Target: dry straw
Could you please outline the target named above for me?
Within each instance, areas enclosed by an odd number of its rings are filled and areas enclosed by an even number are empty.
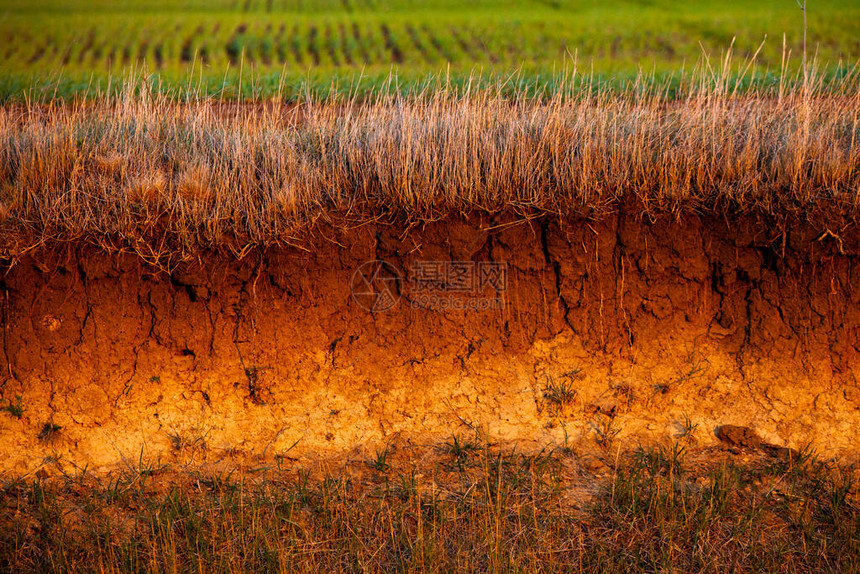
[[[725,209],[797,214],[818,208],[852,215],[860,190],[860,84],[856,70],[826,83],[812,71],[805,81],[785,78],[776,89],[739,89],[744,77],[703,66],[682,83],[680,95],[669,99],[659,84],[642,78],[625,90],[601,90],[589,79],[573,75],[557,91],[536,96],[512,95],[505,85],[457,92],[443,87],[404,97],[388,89],[368,102],[334,97],[287,107],[271,101],[233,104],[211,100],[184,103],[140,89],[130,80],[123,95],[86,101],[0,108],[0,244],[9,257],[33,247],[60,241],[86,241],[114,249],[132,249],[145,256],[188,255],[202,248],[283,242],[321,218],[392,216],[417,219],[474,211],[600,215],[623,198],[635,198],[645,211]]]

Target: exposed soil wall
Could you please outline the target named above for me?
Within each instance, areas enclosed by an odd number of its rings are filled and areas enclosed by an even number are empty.
[[[851,228],[836,230],[801,222],[779,225],[750,216],[685,215],[679,219],[644,220],[634,205],[599,220],[535,220],[526,222],[477,216],[408,228],[373,223],[349,230],[320,226],[299,246],[257,250],[240,259],[209,253],[166,274],[131,255],[110,255],[82,245],[35,252],[8,270],[3,280],[3,367],[0,383],[1,405],[21,405],[24,413],[0,412],[0,469],[18,474],[61,463],[96,468],[137,461],[142,457],[217,459],[227,456],[266,461],[319,456],[377,446],[392,437],[426,444],[477,431],[490,440],[586,448],[656,441],[678,434],[685,417],[697,426],[692,434],[703,445],[715,440],[713,429],[720,424],[750,425],[769,442],[798,448],[809,442],[826,456],[855,457],[860,443],[860,288],[860,236]],[[415,262],[506,262],[505,290],[484,292],[503,299],[504,308],[446,310],[415,308]],[[392,291],[400,300],[383,312],[370,313],[352,293],[356,268],[371,260],[383,260],[403,275]]]

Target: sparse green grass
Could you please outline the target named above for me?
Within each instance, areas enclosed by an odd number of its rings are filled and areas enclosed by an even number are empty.
[[[469,460],[472,455],[482,450],[482,445],[475,441],[455,435],[454,435],[450,441],[445,443],[444,448],[451,456],[456,466],[462,470]]]
[[[384,448],[376,451],[375,456],[371,459],[367,460],[367,465],[377,471],[382,473],[386,473],[391,469],[391,465],[388,462],[389,450],[389,446],[387,443]]]
[[[17,395],[14,402],[10,400],[7,405],[1,408],[0,409],[1,410],[6,412],[17,419],[21,419],[26,409],[23,404],[23,400],[21,396]]]
[[[666,0],[611,0],[607,2],[517,0],[500,3],[483,0],[461,4],[445,0],[429,3],[401,0],[347,2],[245,1],[207,3],[196,0],[113,2],[31,2],[0,0],[0,37],[6,41],[0,52],[0,99],[21,98],[24,89],[67,96],[80,95],[121,76],[130,65],[155,73],[166,89],[185,89],[191,84],[197,91],[229,97],[244,94],[295,96],[307,80],[318,88],[349,83],[362,73],[368,79],[357,88],[372,91],[394,68],[404,84],[416,84],[431,74],[450,73],[456,84],[477,70],[506,75],[518,69],[528,81],[541,85],[550,84],[553,74],[576,54],[581,68],[605,78],[631,78],[641,70],[670,74],[691,66],[705,52],[716,60],[733,43],[737,54],[749,58],[767,37],[758,59],[762,72],[779,73],[783,54],[783,36],[797,63],[802,44],[802,13],[792,1],[764,0],[753,4],[736,0],[719,3],[679,3]],[[860,6],[848,0],[822,0],[809,6],[809,50],[834,69],[840,62],[850,65],[860,59],[860,40],[855,23],[860,20]]]
[[[553,410],[559,410],[570,405],[575,401],[577,394],[575,380],[580,376],[580,369],[575,369],[558,377],[548,377],[544,389],[543,397]]]
[[[682,419],[679,423],[680,429],[679,438],[686,439],[692,439],[696,430],[698,429],[699,425],[698,423],[694,423],[691,417],[685,412]]]
[[[614,414],[610,414],[596,413],[591,424],[594,435],[595,442],[601,447],[606,450],[611,450],[615,444],[617,438],[622,430],[618,425]]]
[[[850,472],[810,459],[786,469],[759,458],[741,464],[716,451],[691,454],[676,445],[638,450],[622,456],[598,477],[582,473],[577,458],[542,452],[531,456],[493,449],[476,452],[462,467],[449,471],[446,464],[401,470],[397,461],[391,479],[361,472],[362,464],[312,476],[306,469],[246,474],[230,471],[162,470],[153,474],[130,472],[105,477],[87,476],[7,482],[0,491],[0,569],[11,572],[61,572],[84,571],[143,572],[170,571],[242,572],[404,571],[417,572],[693,571],[716,572],[739,570],[794,572],[851,571],[860,566],[860,526],[855,483]]]

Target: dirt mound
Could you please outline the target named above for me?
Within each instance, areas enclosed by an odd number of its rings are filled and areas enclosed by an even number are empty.
[[[319,225],[302,245],[253,251],[240,259],[209,253],[166,274],[131,255],[109,255],[87,246],[69,245],[31,253],[3,277],[3,371],[0,395],[7,412],[0,414],[0,468],[17,474],[60,465],[106,467],[147,457],[272,459],[314,457],[379,445],[394,435],[417,444],[475,431],[491,441],[610,448],[685,434],[703,444],[715,442],[714,427],[730,424],[753,426],[765,442],[799,449],[809,442],[826,456],[855,457],[860,439],[860,361],[859,235],[852,229],[833,230],[802,221],[778,222],[749,216],[695,215],[644,221],[634,205],[599,220],[516,220],[477,215],[414,227],[372,223],[350,231]]]

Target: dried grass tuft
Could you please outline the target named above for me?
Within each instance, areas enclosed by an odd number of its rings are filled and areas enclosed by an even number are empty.
[[[627,197],[636,200],[647,213],[725,209],[800,216],[815,211],[854,216],[860,193],[860,74],[852,72],[826,84],[812,73],[802,82],[782,81],[777,90],[741,90],[725,76],[708,72],[688,78],[679,95],[669,100],[661,87],[643,80],[624,91],[604,91],[577,76],[555,93],[534,97],[512,95],[502,87],[461,94],[443,88],[409,96],[384,91],[371,101],[313,100],[291,107],[267,101],[233,106],[205,100],[190,105],[161,96],[137,96],[131,86],[122,95],[79,104],[0,108],[0,181],[6,213],[0,231],[0,246],[8,255],[42,242],[81,240],[112,248],[148,246],[162,254],[186,256],[228,238],[237,245],[266,244],[284,240],[317,220],[348,212],[352,222],[385,214],[419,220],[472,211],[599,216]]]

